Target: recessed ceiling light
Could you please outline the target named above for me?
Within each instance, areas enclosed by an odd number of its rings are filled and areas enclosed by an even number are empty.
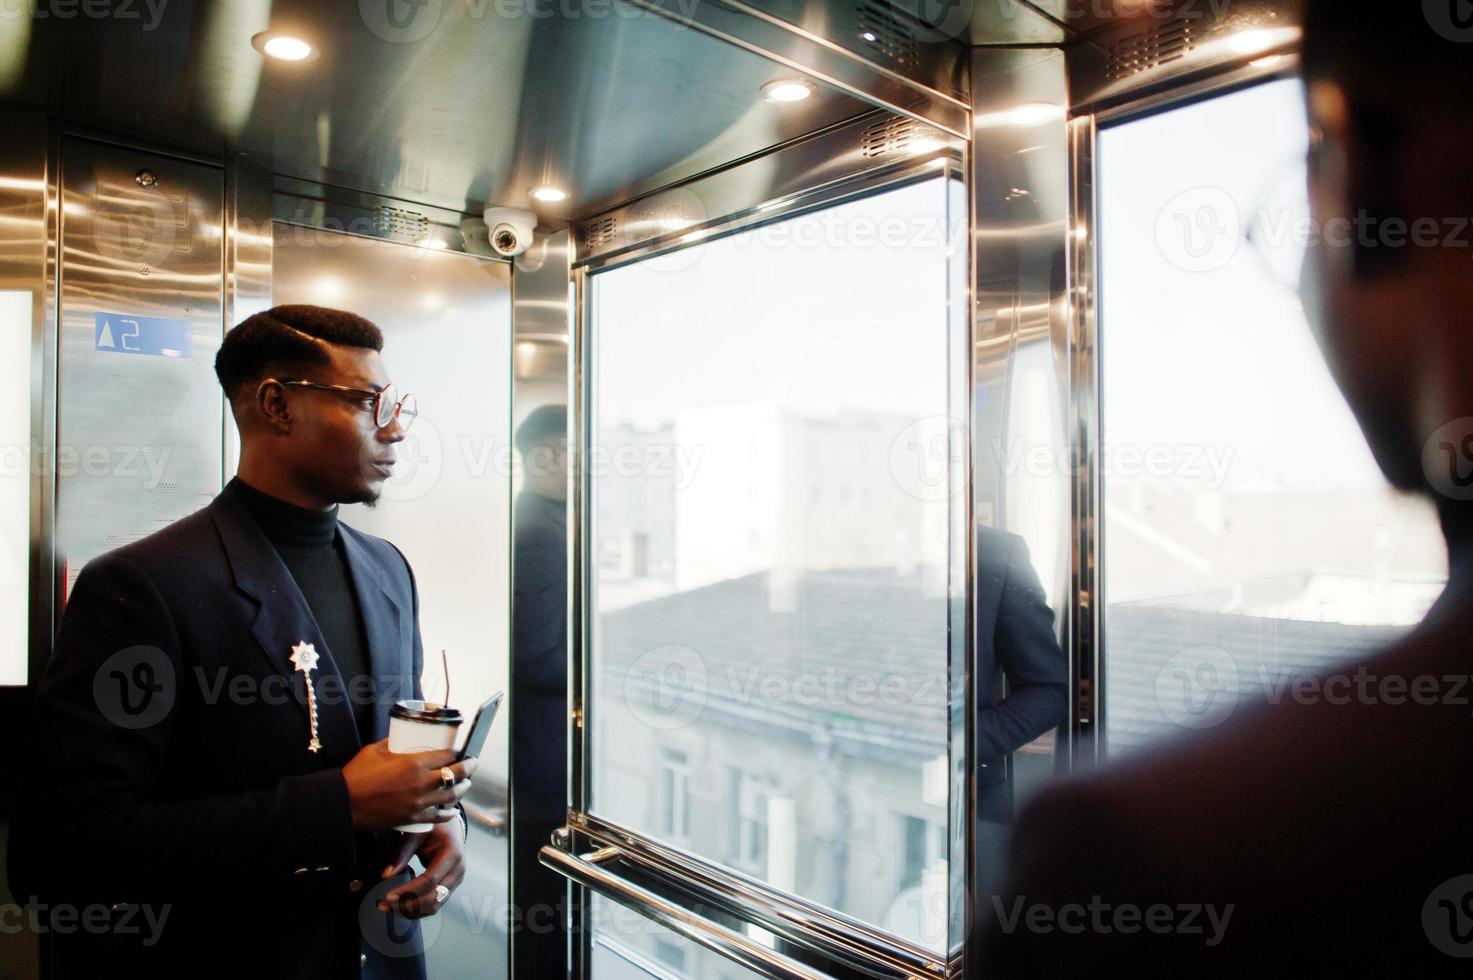
[[[874,43],[877,39],[877,35],[872,31],[865,31],[860,34],[860,36],[864,41]]]
[[[565,200],[568,196],[567,192],[557,187],[549,185],[540,185],[531,189],[530,194],[536,200],[544,202],[559,202]]]
[[[319,53],[311,43],[301,38],[286,34],[268,32],[257,33],[251,39],[253,47],[265,55],[278,60],[293,62],[315,60]]]
[[[805,80],[795,79],[781,79],[768,82],[762,86],[761,91],[764,96],[769,102],[778,103],[792,103],[804,100],[812,95],[815,90],[813,85]]]

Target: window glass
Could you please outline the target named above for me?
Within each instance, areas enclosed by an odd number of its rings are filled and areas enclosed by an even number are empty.
[[[1102,130],[1099,141],[1100,300],[1105,621],[1105,719],[1109,751],[1117,753],[1173,735],[1214,727],[1248,706],[1313,695],[1314,685],[1295,685],[1380,647],[1418,621],[1441,589],[1447,572],[1438,527],[1431,507],[1393,492],[1384,481],[1311,336],[1294,286],[1307,209],[1302,176],[1307,130],[1300,82],[1279,80]]]
[[[592,812],[873,924],[889,922],[908,882],[894,828],[901,811],[946,827],[949,487],[946,182],[938,176],[592,276],[591,510]],[[938,905],[909,938],[944,947],[946,890]]]
[[[27,684],[32,470],[35,457],[32,451],[31,375],[33,348],[31,292],[23,290],[0,290],[0,365],[4,365],[5,376],[0,379],[0,625],[0,686]]]

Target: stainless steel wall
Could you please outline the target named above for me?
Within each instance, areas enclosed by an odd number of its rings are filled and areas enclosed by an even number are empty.
[[[59,355],[57,471],[57,560],[63,564],[62,603],[85,563],[97,555],[147,535],[207,504],[221,486],[223,403],[212,363],[223,334],[223,169],[69,137],[62,143],[61,226],[58,289]]]

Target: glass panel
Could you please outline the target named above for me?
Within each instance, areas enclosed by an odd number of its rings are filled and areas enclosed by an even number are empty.
[[[4,373],[0,377],[0,686],[26,685],[28,675],[29,569],[31,523],[30,516],[33,459],[32,450],[31,376],[33,349],[31,290],[0,290],[0,363]]]
[[[745,980],[760,976],[738,963],[693,942],[625,906],[595,895],[590,906],[593,930],[590,976],[595,980]],[[758,937],[761,931],[748,928],[749,935]]]
[[[403,551],[415,574],[420,600],[419,619],[426,657],[422,681],[426,698],[443,699],[447,686],[440,651],[448,655],[452,703],[469,713],[490,694],[507,688],[509,650],[511,478],[510,431],[510,274],[504,262],[277,223],[275,236],[273,302],[330,304],[368,315],[385,333],[384,361],[400,392],[414,392],[421,412],[398,449],[399,461],[376,506],[344,505],[341,518],[356,528],[387,538]],[[507,975],[508,854],[506,831],[508,732],[505,709],[493,726],[465,806],[470,819],[466,877],[444,912],[426,921],[427,962],[431,976],[502,977]]]
[[[1245,242],[1242,230],[1288,235],[1307,211],[1301,178],[1307,128],[1299,82],[1282,80],[1103,130],[1099,142],[1104,523],[1106,732],[1110,752],[1118,754],[1172,735],[1214,727],[1248,705],[1293,696],[1295,680],[1323,674],[1388,642],[1418,620],[1444,585],[1445,555],[1431,506],[1389,490],[1318,353],[1287,271],[1284,249]]]
[[[685,759],[685,849],[938,950],[945,948],[947,860],[937,846],[922,882],[907,881],[895,829],[902,814],[946,827],[948,569],[955,427],[948,425],[947,182],[937,177],[591,276],[592,397],[591,724],[593,813],[667,840],[661,788],[674,753]]]

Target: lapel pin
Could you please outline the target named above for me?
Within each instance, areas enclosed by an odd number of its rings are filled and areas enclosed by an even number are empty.
[[[303,673],[306,687],[309,713],[310,732],[309,751],[316,753],[322,748],[318,736],[318,727],[314,687],[310,672],[316,668],[319,656],[312,643],[301,641],[292,647],[291,661],[297,670]]]

